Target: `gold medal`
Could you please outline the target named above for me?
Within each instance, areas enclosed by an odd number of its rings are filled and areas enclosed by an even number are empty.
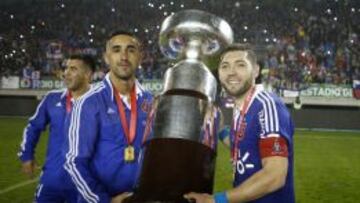
[[[135,85],[134,85],[130,93],[131,101],[131,107],[130,124],[128,125],[127,119],[125,111],[125,108],[120,97],[120,96],[114,85],[114,93],[118,107],[120,121],[123,128],[123,135],[120,136],[125,136],[127,144],[128,144],[123,153],[124,155],[124,161],[127,162],[131,162],[135,161],[135,150],[134,146],[131,145],[135,139],[136,133],[137,110],[137,105],[136,92]]]
[[[131,162],[135,160],[135,150],[133,146],[131,145],[127,146],[124,150],[124,160],[127,162]]]

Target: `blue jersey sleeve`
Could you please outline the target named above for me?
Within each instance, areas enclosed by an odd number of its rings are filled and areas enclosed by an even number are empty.
[[[287,108],[283,103],[279,102],[277,102],[277,106],[279,119],[279,134],[285,138],[288,142],[290,144],[292,144],[292,142],[294,131],[294,127],[292,119],[290,114]]]
[[[18,154],[20,160],[24,162],[24,161],[33,160],[34,158],[35,149],[42,131],[45,129],[49,121],[48,110],[48,103],[50,95],[48,93],[42,100],[37,107],[37,108],[34,114],[29,120],[28,125],[24,128],[22,141],[20,146],[21,148]]]
[[[290,144],[292,141],[292,137],[294,130],[293,124],[289,113],[286,107],[279,98],[265,92],[259,93],[259,99],[262,104],[262,108],[259,113],[258,116],[260,127],[261,128],[260,135],[261,138],[265,138],[272,134],[277,134],[286,138],[286,139]]]
[[[90,170],[90,164],[96,145],[98,130],[98,110],[95,100],[86,100],[85,98],[74,101],[72,112],[70,118],[66,124],[67,129],[66,142],[67,145],[66,160],[64,167],[70,176],[78,191],[83,202],[93,203],[104,202],[109,202],[111,197],[105,192],[104,187],[94,176]]]

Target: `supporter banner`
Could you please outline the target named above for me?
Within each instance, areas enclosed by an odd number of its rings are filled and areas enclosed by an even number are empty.
[[[143,87],[147,90],[152,92],[153,94],[157,94],[161,93],[161,92],[163,89],[163,81],[161,80],[143,80],[141,83]]]
[[[312,84],[306,89],[301,91],[301,96],[323,97],[327,97],[348,98],[353,98],[353,90],[350,86],[342,85],[344,86],[330,85],[326,85]],[[143,86],[146,90],[153,92],[155,94],[156,94],[160,93],[163,89],[163,84],[162,80],[145,80],[141,82]],[[294,97],[298,96],[298,92],[296,91],[286,91],[286,95],[283,96],[288,97]]]
[[[48,79],[40,80],[36,80],[26,79],[24,78],[20,80],[20,88],[27,89],[60,89],[65,87],[63,81],[59,80]]]
[[[342,85],[344,86],[331,85],[326,85],[312,84],[306,89],[301,91],[301,96],[323,97],[328,97],[347,98],[353,98],[353,91],[351,87],[351,86]]]
[[[283,96],[286,97],[298,97],[299,95],[299,91],[289,90],[284,90],[283,92]]]
[[[60,80],[50,79],[35,80],[23,78],[22,79],[18,79],[16,84],[17,88],[28,89],[58,89],[65,88],[64,82]],[[146,90],[150,91],[155,94],[159,94],[162,90],[163,89],[163,85],[162,80],[143,80],[141,84]],[[94,83],[95,86],[100,83]]]
[[[360,80],[354,80],[353,83],[353,94],[354,98],[359,99],[360,99]]]
[[[46,57],[49,59],[63,59],[63,47],[62,42],[51,42],[51,44],[50,42],[46,48]]]
[[[18,76],[14,76],[4,77],[4,75],[1,79],[1,88],[6,89],[18,89],[19,87],[19,80],[20,80]]]

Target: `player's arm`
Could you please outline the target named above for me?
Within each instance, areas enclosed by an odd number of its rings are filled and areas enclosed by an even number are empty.
[[[230,202],[238,203],[251,201],[262,197],[271,193],[283,187],[285,183],[288,170],[288,156],[287,145],[285,139],[278,136],[274,137],[270,136],[270,138],[261,139],[259,144],[261,149],[260,153],[262,158],[262,169],[257,172],[236,188],[227,191],[222,193],[218,193],[213,196],[206,194],[191,193],[184,196],[189,199],[195,199],[197,203],[208,203],[219,202],[223,203]],[[272,147],[275,142],[278,142],[280,145],[279,151],[274,152]]]
[[[190,193],[185,195],[184,197],[191,200],[195,200],[198,203],[228,203],[226,202],[235,203],[239,203],[251,201],[257,199],[273,192],[284,186],[287,172],[287,166],[288,162],[286,157],[269,157],[262,159],[263,169],[259,171],[252,176],[242,184],[235,188],[222,193],[218,193],[214,195],[195,193]]]
[[[236,188],[228,191],[225,194],[230,202],[246,202],[254,200],[264,196],[273,192],[283,187],[285,183],[287,174],[288,163],[288,159],[285,157],[275,156],[264,158],[263,157],[262,162],[263,168],[252,176],[242,184]]]
[[[225,193],[225,197],[228,198],[229,202],[245,202],[257,199],[273,192],[281,188],[285,185],[288,172],[289,159],[288,161],[289,153],[289,147],[291,140],[291,136],[293,129],[289,115],[285,106],[273,99],[267,94],[258,96],[261,99],[265,99],[264,103],[268,102],[268,106],[272,107],[271,109],[275,110],[275,113],[264,107],[264,112],[268,114],[268,116],[264,118],[258,117],[261,128],[262,135],[259,135],[258,143],[259,149],[259,153],[262,163],[262,169],[253,175],[240,185],[232,190],[230,190]]]
[[[218,139],[226,146],[229,148],[230,148],[230,126],[225,125],[224,122],[224,117],[222,112],[219,108],[218,110],[219,116],[220,117],[219,121],[219,125],[217,135]]]
[[[34,172],[37,167],[34,155],[36,146],[39,140],[41,133],[46,127],[49,121],[48,114],[47,106],[49,95],[46,95],[39,104],[33,116],[29,120],[28,125],[24,128],[22,141],[20,147],[20,151],[19,149],[18,155],[22,163],[22,172],[29,176],[31,179],[34,175]]]
[[[99,116],[96,106],[98,105],[88,100],[82,101],[81,99],[74,102],[70,120],[66,122],[65,131],[67,132],[66,139],[67,149],[65,153],[66,159],[64,166],[65,169],[70,176],[77,189],[82,202],[94,203],[101,202],[110,202],[110,197],[105,191],[103,186],[93,175],[90,171],[90,164],[95,149],[97,137]]]
[[[230,148],[230,126],[223,126],[223,128],[218,132],[218,136],[220,140],[223,144],[229,148]]]
[[[271,193],[283,187],[285,184],[288,171],[289,159],[288,161],[289,153],[289,145],[291,141],[291,136],[293,128],[290,116],[287,111],[286,106],[279,103],[270,103],[274,109],[278,109],[276,114],[271,114],[262,121],[259,116],[259,122],[263,122],[265,125],[260,125],[262,129],[263,135],[259,136],[259,152],[262,163],[262,169],[255,173],[239,186],[235,188],[222,193],[218,193],[213,196],[206,194],[196,194],[192,193],[185,196],[187,198],[195,199],[199,203],[207,202],[208,203],[216,202],[220,203],[231,202],[248,202],[259,198]]]
[[[289,136],[291,129],[291,122],[289,122],[287,111],[285,106],[278,103],[267,94],[258,96],[262,99],[266,99],[264,103],[268,102],[269,106],[271,106],[275,113],[265,107],[263,111],[269,115],[263,119],[259,116],[259,123],[261,127],[261,135],[259,135],[258,143],[259,153],[262,164],[262,168],[237,187],[222,194],[223,199],[225,197],[231,202],[245,202],[254,200],[269,194],[281,188],[285,185],[288,172],[289,159],[288,161],[289,153]],[[221,193],[216,196],[216,198],[221,197]]]

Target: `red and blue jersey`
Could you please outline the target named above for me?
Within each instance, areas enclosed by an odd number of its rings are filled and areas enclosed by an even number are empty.
[[[79,99],[75,101],[71,114],[66,121],[66,125],[68,129],[66,134],[67,142],[64,153],[66,160],[64,167],[71,177],[76,186],[83,201],[92,203],[99,202],[109,202],[111,196],[125,192],[129,192],[133,190],[140,166],[140,157],[144,140],[144,133],[146,126],[147,115],[151,108],[152,98],[151,94],[143,89],[140,84],[136,81],[137,113],[137,122],[135,138],[132,144],[135,150],[136,161],[130,162],[124,161],[124,151],[128,144],[126,136],[119,117],[119,113],[113,88],[108,74],[103,81]],[[131,106],[122,98],[125,109],[126,118],[130,123]]]
[[[238,137],[239,141],[235,142],[235,135],[239,136],[238,132],[240,129],[239,119],[241,119],[240,111],[236,109],[234,113],[232,129],[230,132],[230,137],[232,148],[236,150],[236,156],[234,164],[234,188],[240,185],[257,172],[262,169],[262,158],[273,156],[283,156],[288,158],[288,172],[285,185],[278,190],[272,193],[251,202],[254,203],[291,203],[295,202],[294,196],[293,177],[293,137],[294,129],[291,117],[286,107],[279,97],[271,93],[264,91],[261,87],[257,86],[248,106],[247,112],[245,115],[244,133],[240,133],[241,137]]]

